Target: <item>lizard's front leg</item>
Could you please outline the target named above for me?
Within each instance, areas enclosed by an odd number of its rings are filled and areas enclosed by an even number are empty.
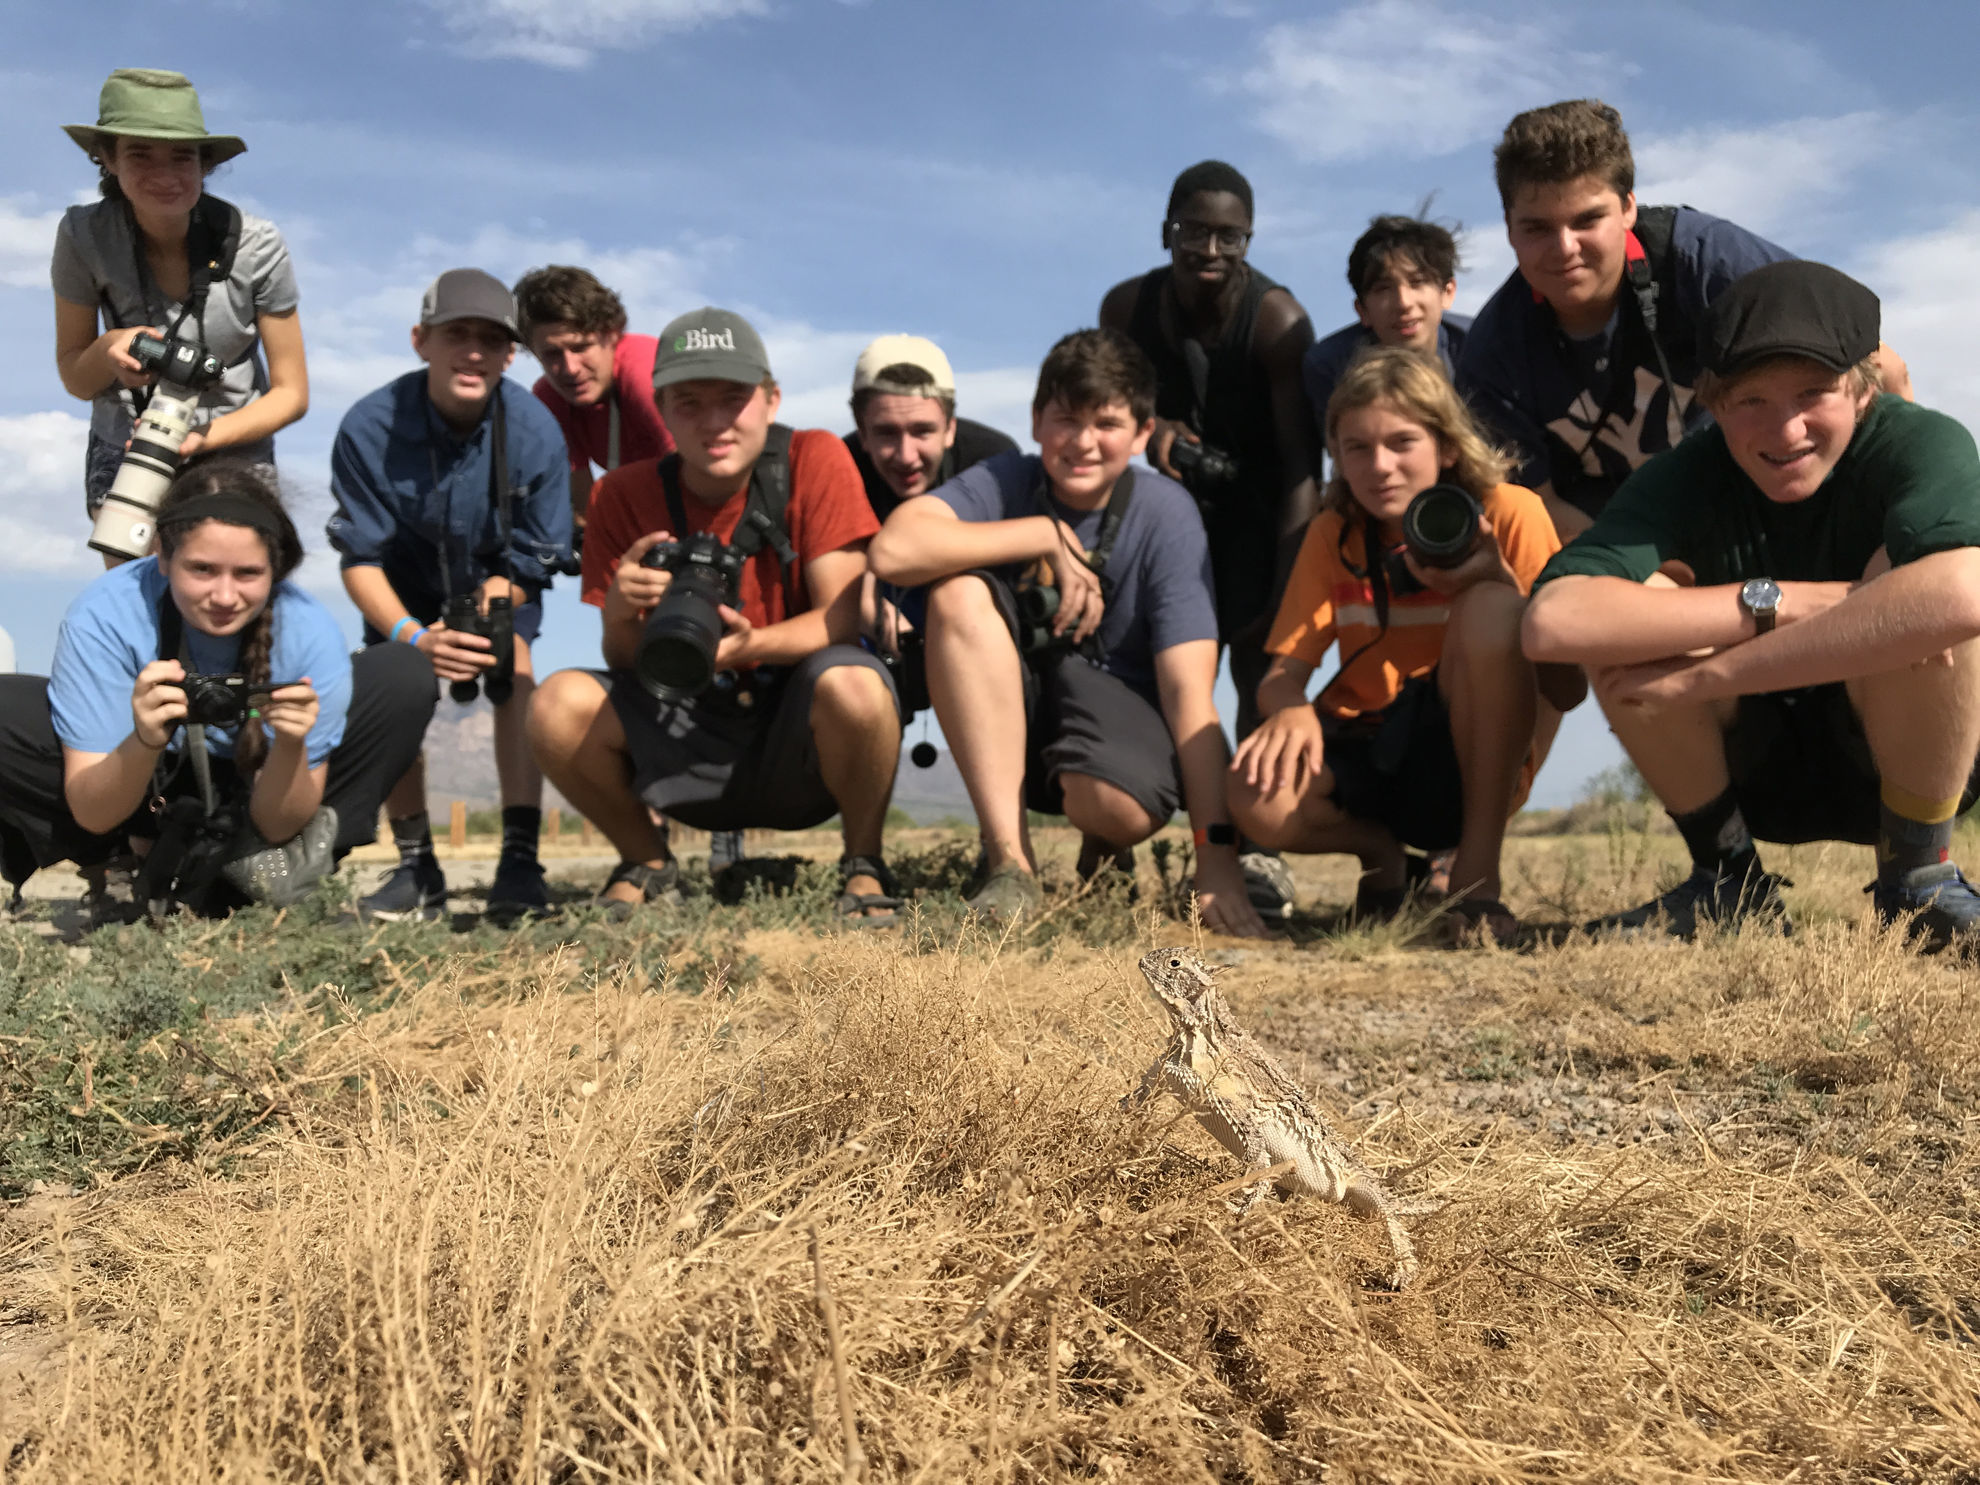
[[[1249,1187],[1244,1201],[1238,1210],[1237,1217],[1241,1221],[1262,1202],[1272,1189],[1272,1181],[1261,1174],[1278,1163],[1264,1141],[1253,1128],[1248,1124],[1235,1127],[1244,1147],[1247,1167],[1255,1173],[1260,1173],[1259,1178]]]
[[[1168,1063],[1168,1056],[1166,1052],[1148,1068],[1136,1089],[1123,1097],[1119,1106],[1124,1112],[1143,1106],[1161,1086]]]

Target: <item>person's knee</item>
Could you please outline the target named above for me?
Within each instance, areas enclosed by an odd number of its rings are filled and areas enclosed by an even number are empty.
[[[555,673],[533,688],[528,707],[527,735],[538,762],[545,765],[575,753],[609,704],[608,694],[596,678],[581,670],[566,670]]]
[[[1520,632],[1527,601],[1515,588],[1503,583],[1481,581],[1453,596],[1446,631],[1446,654],[1455,646],[1467,653],[1498,656],[1521,654]]]
[[[833,728],[866,736],[887,732],[898,736],[899,720],[898,708],[888,684],[881,674],[866,664],[834,665],[820,674],[814,684],[810,716],[814,730]]]
[[[1090,775],[1067,772],[1059,776],[1067,818],[1078,827],[1118,847],[1136,844],[1154,834],[1163,823],[1118,786]]]
[[[926,613],[931,634],[942,627],[975,627],[993,623],[1000,629],[1006,628],[988,583],[982,576],[974,573],[961,573],[937,580],[928,586]]]

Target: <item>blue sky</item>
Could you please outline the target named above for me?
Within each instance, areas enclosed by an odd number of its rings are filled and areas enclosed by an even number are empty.
[[[1980,335],[1980,185],[1970,81],[1980,10],[1967,4],[1443,5],[1414,0],[1300,6],[1263,0],[407,0],[308,5],[278,0],[161,0],[149,5],[15,7],[0,94],[9,165],[0,196],[0,546],[0,615],[27,669],[45,669],[62,608],[94,569],[79,500],[84,409],[54,377],[47,258],[59,210],[93,189],[91,168],[57,126],[93,120],[100,81],[113,66],[178,67],[200,86],[210,128],[244,135],[251,150],[214,177],[214,190],[276,221],[296,258],[314,391],[310,416],[280,439],[280,462],[308,542],[320,551],[329,443],[349,402],[414,364],[405,340],[423,285],[442,268],[473,263],[508,279],[545,261],[586,263],[621,291],[640,330],[710,300],[745,310],[766,334],[793,422],[842,430],[852,358],[872,334],[904,329],[937,337],[959,369],[964,411],[1022,435],[1035,364],[1058,334],[1090,322],[1108,285],[1158,261],[1157,229],[1174,172],[1206,155],[1230,159],[1253,179],[1260,209],[1253,261],[1298,293],[1322,334],[1349,318],[1344,253],[1371,214],[1436,196],[1434,212],[1469,227],[1459,307],[1476,307],[1511,268],[1490,183],[1489,148],[1510,113],[1564,96],[1605,96],[1631,125],[1644,201],[1684,200],[1858,273],[1885,297],[1886,336],[1909,357],[1921,398],[1980,428],[1980,379],[1968,349]],[[1591,705],[1572,717],[1536,798],[1555,802],[1617,755]],[[561,587],[552,599],[541,664],[595,663],[596,619]],[[318,557],[306,575],[357,631],[330,564]]]

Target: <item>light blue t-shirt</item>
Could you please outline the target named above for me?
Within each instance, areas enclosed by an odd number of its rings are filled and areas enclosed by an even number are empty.
[[[49,699],[54,729],[62,744],[83,753],[113,752],[133,730],[131,697],[139,671],[159,658],[159,606],[168,584],[154,557],[149,557],[113,568],[84,589],[70,605],[60,628],[49,684]],[[277,584],[272,598],[274,638],[270,660],[270,683],[278,686],[308,677],[319,698],[318,720],[306,738],[310,765],[323,764],[342,737],[352,689],[350,655],[335,619],[324,606],[288,581]],[[240,645],[239,637],[212,637],[187,624],[183,627],[195,668],[202,674],[234,674]],[[233,732],[207,728],[207,746],[216,757],[233,757]]]

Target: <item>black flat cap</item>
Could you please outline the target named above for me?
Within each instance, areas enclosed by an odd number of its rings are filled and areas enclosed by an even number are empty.
[[[1788,260],[1754,269],[1735,281],[1709,306],[1699,336],[1699,364],[1721,377],[1766,357],[1795,356],[1814,361],[1840,373],[1870,356],[1880,345],[1880,300],[1871,290],[1835,268],[1807,260]]]

